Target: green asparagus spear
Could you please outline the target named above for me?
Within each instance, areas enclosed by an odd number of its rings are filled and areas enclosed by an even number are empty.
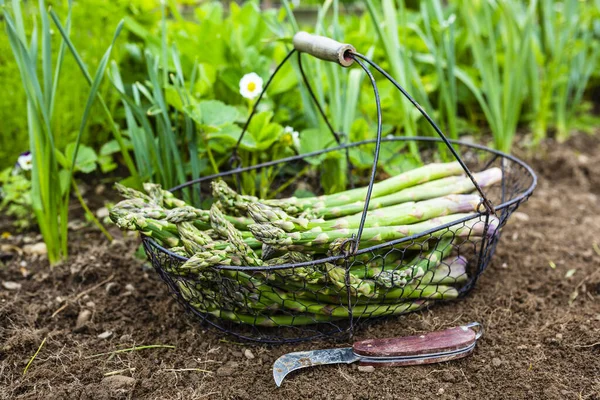
[[[410,187],[441,178],[461,174],[463,170],[458,162],[452,162],[443,164],[431,164],[418,168],[414,169],[374,184],[371,197],[375,198],[387,195]],[[367,193],[367,187],[363,187],[331,195],[300,199],[295,197],[277,200],[266,200],[263,202],[267,205],[280,208],[292,215],[307,210],[313,211],[323,209],[323,210],[356,202],[363,202]]]
[[[331,242],[337,239],[350,238],[352,234],[356,234],[356,230],[340,229],[323,232],[294,232],[288,233],[281,229],[269,224],[256,224],[248,226],[255,237],[262,242],[278,248],[297,251],[308,251],[328,248]],[[423,233],[444,224],[450,223],[470,215],[471,214],[456,214],[445,216],[410,225],[369,228],[363,230],[360,243],[362,248]],[[432,237],[458,237],[482,236],[485,223],[475,217],[458,226],[452,226],[447,229],[433,232]],[[490,217],[487,235],[494,234],[498,224],[497,218]]]
[[[471,180],[467,177],[450,177],[407,188],[383,197],[372,199],[369,203],[369,210],[373,210],[412,201],[431,199],[451,194],[469,193],[473,190],[474,186]],[[359,201],[336,207],[322,208],[311,212],[321,218],[328,219],[337,218],[362,212],[364,208],[364,201]],[[497,183],[502,179],[502,171],[498,168],[494,167],[482,172],[473,174],[474,178],[483,189]]]
[[[477,196],[471,195],[450,195],[420,202],[411,202],[367,212],[365,223],[367,227],[405,225],[423,221],[436,217],[458,213],[476,212],[481,199]],[[258,203],[248,205],[248,212],[256,223],[269,223],[288,232],[319,231],[327,231],[337,229],[358,229],[362,217],[362,213],[346,217],[326,221],[322,219],[310,220],[303,218],[289,216],[281,210]]]

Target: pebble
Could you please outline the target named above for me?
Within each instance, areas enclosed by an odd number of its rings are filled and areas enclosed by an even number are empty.
[[[101,339],[106,339],[110,338],[113,334],[114,333],[110,331],[106,331],[96,336]]]
[[[253,353],[250,349],[246,349],[244,352],[244,356],[248,359],[251,360],[255,358],[254,354]]]
[[[100,185],[96,186],[95,191],[96,195],[102,195],[106,189],[106,186],[103,184],[98,184]]]
[[[102,379],[101,384],[109,389],[114,390],[127,390],[132,388],[136,384],[136,379],[134,378],[121,375],[112,375],[114,376],[109,376]]]
[[[239,358],[243,357],[243,353],[239,351],[232,351],[231,354],[233,357]]]
[[[125,245],[123,240],[118,239],[114,239],[114,240],[110,242],[110,247],[117,248],[123,248]]]
[[[89,301],[87,302],[86,302],[85,306],[89,308],[95,308],[95,303],[93,301]]]
[[[21,284],[16,282],[10,281],[3,281],[2,284],[3,287],[8,290],[20,290],[22,286]]]
[[[71,264],[70,271],[71,275],[76,275],[80,273],[83,267],[83,265],[81,264],[73,264],[72,266]]]
[[[494,357],[492,360],[492,364],[494,367],[498,367],[502,365],[502,361],[498,357]]]
[[[563,335],[561,333],[557,333],[555,337],[556,337],[557,340],[561,340],[563,339]]]
[[[97,218],[101,219],[105,218],[109,216],[109,209],[108,211],[107,207],[100,207],[96,212],[96,214]]]
[[[91,319],[92,313],[91,311],[87,309],[82,309],[84,310],[81,310],[77,318],[76,323],[76,329],[79,329],[85,326],[87,322]]]
[[[115,295],[119,294],[120,290],[120,286],[118,283],[114,282],[109,282],[106,286],[105,288],[107,293],[111,295]]]
[[[23,251],[28,254],[37,255],[43,255],[47,254],[47,248],[45,243],[43,242],[39,242],[37,243],[23,246]]]
[[[458,377],[457,375],[452,373],[449,371],[444,371],[441,377],[444,382],[454,383],[458,382]]]
[[[374,372],[375,368],[372,366],[358,366],[358,371],[363,372],[369,373]]]
[[[439,394],[437,395],[443,395],[445,393],[445,389],[444,388],[440,388],[437,393]]]
[[[219,368],[218,368],[216,372],[217,376],[230,376],[234,374],[235,373],[235,369],[240,365],[236,362],[229,361],[223,366]]]
[[[133,292],[135,289],[135,287],[131,284],[129,283],[125,286],[125,290],[129,292]]]

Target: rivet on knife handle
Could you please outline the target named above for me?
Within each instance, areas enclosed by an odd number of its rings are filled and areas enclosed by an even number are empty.
[[[372,339],[356,342],[351,347],[290,353],[282,356],[274,363],[273,372],[275,382],[279,386],[286,375],[294,370],[317,365],[360,362],[361,365],[371,365],[376,367],[391,366],[403,366],[429,364],[453,360],[465,357],[473,352],[477,341],[483,335],[483,327],[477,321],[465,325],[444,330],[406,337],[382,339]]]

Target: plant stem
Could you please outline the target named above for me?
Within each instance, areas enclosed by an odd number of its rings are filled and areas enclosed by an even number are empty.
[[[113,237],[96,217],[93,213],[88,207],[86,203],[81,194],[77,184],[73,176],[71,180],[74,192],[79,202],[84,210],[86,214],[99,229],[110,242],[113,242]]]

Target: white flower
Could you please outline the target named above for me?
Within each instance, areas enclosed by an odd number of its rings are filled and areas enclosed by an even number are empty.
[[[247,74],[243,76],[239,83],[240,89],[240,94],[244,97],[249,99],[253,99],[257,97],[262,92],[263,88],[263,81],[261,77],[256,73],[252,72]]]
[[[298,150],[300,150],[300,143],[299,132],[294,130],[294,128],[290,126],[286,126],[284,129],[284,134],[283,139],[285,143],[286,146],[292,146],[296,148]]]
[[[25,171],[31,170],[32,166],[32,154],[29,152],[28,152],[21,154],[18,158],[17,163],[19,167],[23,170],[27,170]]]
[[[300,150],[300,142],[299,133],[298,131],[294,131],[290,134],[292,134],[292,139],[294,146],[297,150]]]

